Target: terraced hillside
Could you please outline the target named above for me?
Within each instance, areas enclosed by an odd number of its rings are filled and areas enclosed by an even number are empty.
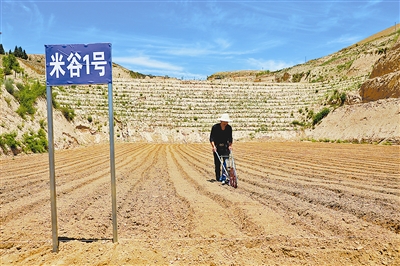
[[[163,130],[161,141],[174,141],[174,134],[181,132],[190,135],[199,135],[198,140],[203,141],[211,126],[223,112],[228,112],[234,121],[236,138],[250,138],[258,136],[284,136],[290,134],[295,134],[296,127],[291,123],[295,120],[303,120],[307,110],[320,111],[322,102],[336,90],[345,91],[353,91],[362,80],[353,79],[332,84],[318,83],[275,83],[253,82],[199,81],[184,81],[169,79],[117,79],[113,85],[114,111],[120,139],[129,140],[143,131],[153,136]],[[95,86],[75,87],[53,88],[57,94],[56,101],[65,106],[70,106],[76,113],[83,124],[98,132],[106,131],[105,122],[108,116],[107,86]],[[86,117],[90,117],[94,120],[89,124]]]
[[[209,77],[207,81],[187,81],[156,77],[137,79],[143,75],[132,75],[133,72],[113,63],[113,96],[115,116],[114,122],[117,141],[179,142],[204,142],[212,125],[222,113],[228,112],[233,119],[234,137],[237,140],[288,138],[310,137],[309,130],[302,131],[304,124],[310,123],[314,115],[324,108],[331,105],[327,100],[339,95],[347,97],[346,101],[353,104],[359,102],[360,98],[358,91],[361,85],[368,77],[375,62],[386,55],[398,38],[399,32],[392,27],[358,43],[327,56],[275,72],[253,70],[230,73],[226,72],[217,73]],[[56,148],[66,148],[108,141],[108,106],[106,86],[71,86],[67,87],[54,87],[53,92],[57,94],[55,98],[60,106],[70,108],[76,115],[73,121],[67,121],[57,109],[55,116],[55,136]],[[18,92],[22,86],[32,80],[45,81],[44,72],[45,62],[43,55],[30,55],[28,60],[18,59],[24,74],[7,75],[13,84],[11,89],[2,84],[0,92],[1,126],[1,135],[8,137],[16,135],[17,141],[21,141],[24,135],[34,133],[45,127],[47,116],[46,104],[42,97],[37,100],[34,107],[38,111],[29,119],[24,119],[17,114],[20,103],[9,91]],[[376,137],[375,132],[367,136],[359,132],[350,136],[346,141],[353,139],[364,139],[376,143],[375,139],[398,139],[397,128],[393,128],[388,135]],[[14,149],[3,147],[0,154],[18,154],[22,148]],[[355,123],[364,123],[363,117],[356,115],[349,128]],[[377,128],[376,132],[387,132],[386,128]],[[368,123],[367,128],[376,128],[374,123]],[[323,139],[327,137],[318,133],[318,139]],[[342,135],[335,134],[334,139],[339,140]],[[357,106],[353,112],[362,112]],[[397,117],[393,117],[392,124],[396,121]],[[0,55],[0,63],[4,56]],[[383,117],[389,115],[384,112]]]

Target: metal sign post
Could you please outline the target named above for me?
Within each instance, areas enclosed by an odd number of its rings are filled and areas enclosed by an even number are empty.
[[[114,136],[113,100],[112,91],[112,70],[111,47],[111,43],[96,43],[94,44],[81,44],[59,45],[45,45],[46,68],[47,100],[48,133],[49,151],[50,192],[51,204],[52,233],[53,251],[57,252],[59,247],[56,200],[56,189],[54,159],[53,113],[52,108],[52,86],[57,85],[90,84],[108,84],[109,119],[110,153],[111,186],[112,206],[113,234],[113,243],[118,242],[117,234],[116,195],[115,165]]]
[[[116,214],[117,210],[116,201],[116,191],[115,168],[115,162],[114,139],[114,125],[113,106],[113,102],[112,85],[113,84],[109,83],[108,88],[108,92],[109,114],[109,125],[110,147],[110,159],[111,179],[111,183],[112,205],[112,209],[113,231],[113,243],[118,242],[117,231],[117,218]]]
[[[57,212],[56,203],[56,189],[55,178],[54,155],[54,147],[53,126],[53,122],[52,99],[52,90],[51,86],[47,86],[47,106],[48,128],[48,143],[49,163],[50,185],[51,210],[52,228],[52,233],[53,251],[57,253],[59,244],[58,237]]]

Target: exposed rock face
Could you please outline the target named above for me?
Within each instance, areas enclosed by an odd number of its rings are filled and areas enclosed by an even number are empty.
[[[381,99],[394,98],[400,98],[400,38],[393,47],[388,51],[386,55],[380,58],[375,64],[372,72],[369,79],[364,83],[362,85],[360,89],[360,95],[363,102],[367,102],[374,101]]]
[[[374,143],[389,142],[395,144],[400,144],[400,99],[383,99],[376,101],[372,101],[368,103],[362,103],[351,105],[346,105],[335,110],[329,114],[327,118],[322,120],[321,124],[314,130],[310,132],[309,137],[319,140],[323,139],[349,141],[365,142]]]

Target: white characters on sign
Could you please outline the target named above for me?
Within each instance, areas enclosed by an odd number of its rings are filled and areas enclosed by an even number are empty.
[[[54,55],[51,55],[52,62],[50,62],[50,66],[53,66],[53,68],[49,75],[53,76],[55,72],[56,76],[56,78],[60,78],[59,77],[60,72],[63,76],[65,73],[61,66],[66,64],[62,61],[63,55],[61,54],[55,53],[55,58]]]
[[[93,52],[93,62],[91,64],[95,66],[94,70],[98,70],[102,71],[99,73],[100,76],[104,76],[105,72],[105,67],[103,66],[107,64],[106,60],[105,62],[104,59],[104,52]]]
[[[71,52],[67,58],[68,64],[66,68],[69,72],[71,78],[76,77],[81,77],[81,70],[85,65],[85,70],[86,75],[90,75],[90,65],[94,66],[94,70],[99,71],[99,76],[105,76],[105,66],[106,64],[104,52],[92,52],[92,60],[90,63],[90,53],[82,57],[78,52]],[[66,71],[62,68],[66,63],[63,59],[63,55],[56,52],[55,55],[51,55],[52,62],[48,64],[53,67],[52,71],[50,72],[50,76],[56,75],[56,79],[60,77],[60,74],[64,76]]]
[[[80,71],[82,68],[82,64],[79,63],[77,59],[81,60],[81,56],[76,52],[74,55],[71,51],[71,53],[67,59],[70,63],[67,67],[67,68],[70,72],[70,76],[71,78],[75,76],[78,77],[80,77]]]

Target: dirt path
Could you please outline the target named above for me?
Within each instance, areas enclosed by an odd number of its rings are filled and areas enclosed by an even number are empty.
[[[116,155],[118,243],[112,243],[111,196],[109,157],[109,147],[105,145],[56,152],[57,205],[60,248],[58,253],[52,253],[48,161],[48,154],[1,159],[1,186],[0,191],[1,213],[1,242],[0,247],[1,265],[170,265],[362,265],[367,264],[400,265],[400,182],[400,147],[392,146],[286,142],[282,143],[236,143],[234,149],[240,186],[236,189],[214,182],[212,155],[208,144],[116,144]]]

